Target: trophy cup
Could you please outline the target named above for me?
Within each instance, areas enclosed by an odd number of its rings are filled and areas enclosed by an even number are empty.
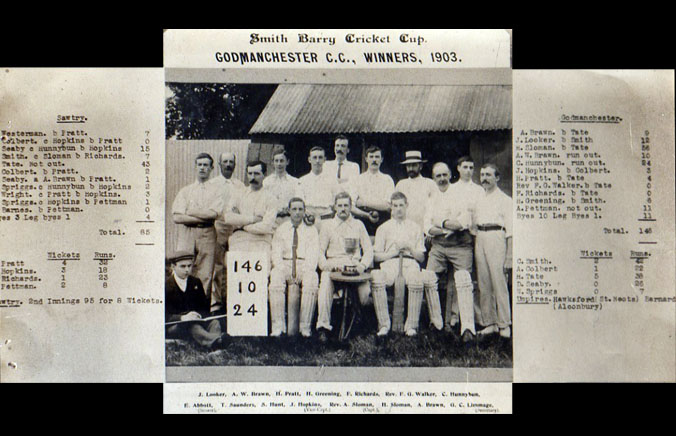
[[[344,266],[343,269],[343,274],[348,275],[357,275],[359,274],[357,270],[356,265],[353,258],[357,250],[359,241],[355,238],[345,238],[343,239],[345,251],[350,258]]]

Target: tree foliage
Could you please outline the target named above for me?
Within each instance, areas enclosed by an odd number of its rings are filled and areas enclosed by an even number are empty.
[[[167,83],[166,111],[165,115],[166,129],[166,137],[173,139],[239,139],[248,137],[248,133],[276,88],[276,85],[251,85],[220,83]]]

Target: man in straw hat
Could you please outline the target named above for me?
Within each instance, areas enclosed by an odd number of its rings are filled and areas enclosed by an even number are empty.
[[[421,152],[416,150],[405,151],[405,159],[400,164],[405,165],[408,178],[400,180],[396,185],[395,190],[404,193],[408,201],[408,207],[407,218],[415,222],[422,229],[424,225],[424,217],[429,200],[432,195],[437,189],[436,185],[433,180],[421,176],[421,172],[424,164],[428,160],[423,160]]]

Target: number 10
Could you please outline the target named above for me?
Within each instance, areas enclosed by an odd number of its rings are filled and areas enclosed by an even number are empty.
[[[251,293],[255,292],[256,288],[256,284],[254,281],[250,281],[248,285],[248,291]],[[242,282],[239,282],[239,290],[238,288],[239,293],[242,293]]]

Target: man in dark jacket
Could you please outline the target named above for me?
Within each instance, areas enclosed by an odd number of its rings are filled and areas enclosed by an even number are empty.
[[[166,338],[193,339],[199,344],[205,347],[213,347],[222,344],[222,333],[220,324],[218,320],[202,321],[203,317],[208,316],[210,308],[210,303],[206,296],[201,281],[197,278],[190,275],[194,260],[194,255],[186,251],[179,251],[170,257],[172,268],[172,273],[167,279],[165,285],[165,322],[169,323],[179,321],[183,322],[167,325],[166,330]]]

